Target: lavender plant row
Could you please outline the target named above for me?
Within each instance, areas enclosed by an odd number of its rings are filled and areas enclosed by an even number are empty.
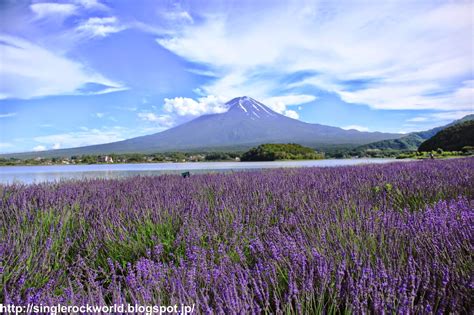
[[[147,305],[195,304],[199,313],[239,314],[252,313],[443,313],[467,313],[473,309],[474,284],[473,271],[474,235],[474,158],[439,161],[427,161],[348,167],[290,169],[222,174],[195,175],[184,179],[178,176],[140,177],[121,180],[93,180],[32,185],[16,185],[0,186],[1,224],[0,248],[1,300],[6,304],[35,304],[108,305],[125,303]]]

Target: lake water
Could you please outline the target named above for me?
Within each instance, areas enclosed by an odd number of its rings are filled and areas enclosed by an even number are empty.
[[[34,183],[72,179],[97,178],[119,178],[138,175],[147,176],[165,174],[179,174],[188,170],[191,174],[202,173],[223,172],[253,170],[274,168],[309,167],[328,167],[363,164],[375,164],[392,162],[401,160],[389,159],[335,159],[332,160],[279,161],[269,162],[199,162],[177,163],[158,163],[136,164],[108,164],[86,165],[68,165],[34,166],[6,166],[0,167],[0,183],[4,184],[15,183]]]

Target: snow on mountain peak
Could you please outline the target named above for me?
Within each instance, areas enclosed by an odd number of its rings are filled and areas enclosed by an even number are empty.
[[[253,120],[258,119],[265,117],[276,116],[276,113],[266,106],[250,97],[246,96],[238,97],[233,99],[226,104],[230,107],[229,111],[238,111],[242,112],[248,116]]]

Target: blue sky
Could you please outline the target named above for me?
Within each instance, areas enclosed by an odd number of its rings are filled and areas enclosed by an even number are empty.
[[[204,114],[226,111],[225,102],[236,96],[248,95],[266,104],[282,114],[305,121],[367,131],[408,132],[435,127],[474,112],[474,6],[472,1],[161,1],[89,0],[53,1],[4,1],[0,2],[0,153],[63,148],[110,142],[161,131]]]

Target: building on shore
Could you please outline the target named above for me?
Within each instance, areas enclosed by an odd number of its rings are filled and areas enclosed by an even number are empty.
[[[98,158],[98,162],[103,163],[114,163],[113,158],[110,156],[107,155],[103,156],[99,156]]]

